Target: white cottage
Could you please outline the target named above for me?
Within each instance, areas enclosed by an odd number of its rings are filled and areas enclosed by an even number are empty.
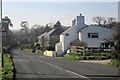
[[[100,46],[101,42],[102,42],[106,39],[109,39],[110,38],[112,34],[112,30],[108,28],[102,27],[95,25],[89,25],[83,29],[80,30],[79,35],[79,40],[83,42],[87,43],[87,47],[90,49],[91,48],[98,48]]]
[[[82,28],[86,27],[86,24],[84,22],[84,15],[83,17],[80,13],[80,16],[77,16],[76,19],[75,18],[72,22],[72,27],[71,27],[64,32],[60,35],[60,42],[56,44],[55,49],[55,50],[58,56],[59,55],[63,55],[64,51],[68,51],[66,50],[70,47],[70,43],[75,40],[79,38],[79,32]]]
[[[112,30],[107,28],[102,27],[94,25],[86,25],[84,19],[84,15],[83,17],[80,13],[80,16],[77,16],[72,22],[72,27],[71,27],[64,32],[60,35],[60,42],[56,44],[55,49],[55,50],[58,56],[59,55],[63,55],[65,51],[66,52],[70,47],[70,43],[74,41],[75,40],[79,39],[79,40],[84,42],[87,43],[88,46],[86,47],[98,47],[100,46],[100,42],[107,38],[110,38],[112,34]]]

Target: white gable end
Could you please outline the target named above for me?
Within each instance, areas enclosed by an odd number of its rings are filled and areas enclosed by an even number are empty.
[[[105,39],[109,39],[110,38],[112,34],[112,30],[110,29],[98,26],[91,25],[87,27],[79,32],[79,40],[81,41],[85,41],[83,42],[87,43],[88,47],[99,47],[100,46],[100,42],[104,40]]]

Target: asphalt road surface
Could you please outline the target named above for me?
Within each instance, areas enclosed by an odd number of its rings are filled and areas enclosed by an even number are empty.
[[[119,75],[119,70],[115,68],[106,66],[104,65],[90,63],[86,63],[78,61],[71,61],[59,58],[54,58],[42,56],[28,52],[24,51],[21,51],[17,49],[14,49],[11,54],[12,54],[14,64],[16,72],[16,77],[15,75],[16,80],[27,80],[25,79],[32,80],[36,80],[36,79],[40,80],[44,79],[50,80],[48,79],[55,80],[53,79],[58,80],[120,80]]]

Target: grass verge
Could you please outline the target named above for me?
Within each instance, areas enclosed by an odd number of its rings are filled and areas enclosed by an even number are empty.
[[[0,80],[2,79],[2,67],[0,65]]]
[[[120,68],[120,60],[114,59],[113,58],[109,64],[115,67],[116,67]]]
[[[10,57],[10,54],[4,54],[4,66],[2,70],[2,80],[13,80],[13,79],[14,71],[13,73],[14,70],[12,61]]]
[[[66,56],[65,54],[63,58],[65,59],[78,61],[80,58],[78,56],[69,54],[66,54]]]

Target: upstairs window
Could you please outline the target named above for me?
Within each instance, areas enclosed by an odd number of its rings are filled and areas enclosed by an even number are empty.
[[[88,38],[98,38],[98,33],[88,33]]]
[[[70,35],[68,34],[67,32],[66,36]]]

